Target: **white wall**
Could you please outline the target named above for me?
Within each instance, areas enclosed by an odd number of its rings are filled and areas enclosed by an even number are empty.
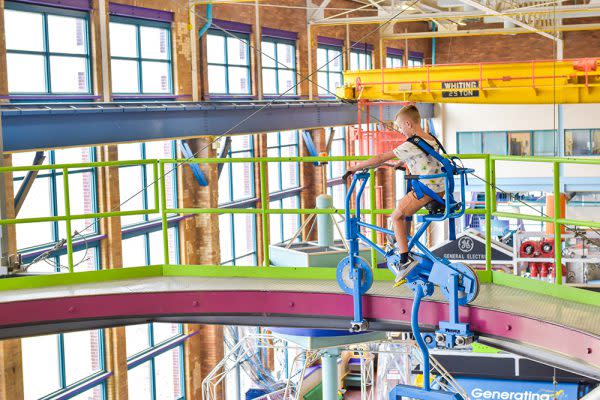
[[[558,128],[557,113],[552,105],[490,105],[468,104],[438,104],[436,108],[436,117],[434,121],[435,130],[450,153],[457,152],[456,144],[457,132],[464,131],[505,131],[528,130],[550,130]],[[600,128],[600,104],[568,104],[563,106],[564,129]],[[552,176],[552,168],[549,164],[531,163],[502,162],[497,164],[497,178],[548,178]],[[600,177],[600,166],[584,165],[564,165],[563,176],[574,177]],[[466,162],[465,164],[477,168],[482,175],[481,162]]]

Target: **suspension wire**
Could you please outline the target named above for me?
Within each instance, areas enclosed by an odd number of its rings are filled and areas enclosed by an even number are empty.
[[[343,46],[340,54],[330,59],[324,64],[311,73],[303,77],[297,70],[296,76],[302,78],[285,91],[278,95],[244,118],[224,132],[216,135],[211,136],[215,137],[204,146],[193,154],[182,161],[175,164],[171,169],[147,184],[141,189],[110,210],[110,212],[118,210],[125,204],[136,197],[141,194],[147,189],[174,171],[180,166],[185,164],[194,159],[200,153],[221,139],[229,134],[262,111],[274,104],[278,100],[284,97],[303,83],[307,81],[314,84],[332,94],[342,102],[349,104],[353,103],[339,97],[334,93],[316,83],[310,78],[334,61],[343,56],[344,52],[350,49],[356,48],[361,41],[371,36],[389,24],[395,19],[421,0],[413,0],[411,4],[382,23],[358,39],[355,43],[348,46]],[[249,40],[243,39],[231,32],[215,24],[214,29],[219,30],[230,36],[247,44],[250,48],[280,65],[285,66],[284,64],[268,54],[257,48]],[[92,222],[81,230],[82,233],[106,217],[95,217]],[[50,256],[59,249],[56,245],[44,253],[46,258]],[[194,11],[193,14],[204,20],[209,23],[208,19]],[[61,239],[55,243],[58,243],[66,239]],[[175,3],[175,0],[169,0],[171,1]]]

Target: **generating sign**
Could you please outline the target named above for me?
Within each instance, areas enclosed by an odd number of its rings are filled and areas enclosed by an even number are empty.
[[[442,82],[442,98],[458,98],[479,97],[479,81],[473,80],[475,81],[458,81]]]

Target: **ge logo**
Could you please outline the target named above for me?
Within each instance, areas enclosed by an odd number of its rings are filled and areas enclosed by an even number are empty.
[[[474,242],[472,238],[468,237],[464,236],[466,237],[461,237],[458,242],[458,246],[461,251],[465,253],[470,252],[473,250],[474,246]]]

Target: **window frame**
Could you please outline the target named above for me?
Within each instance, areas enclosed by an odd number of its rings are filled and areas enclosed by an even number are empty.
[[[209,29],[206,35],[220,36],[224,38],[224,58],[225,62],[224,64],[207,62],[207,76],[208,74],[208,67],[213,65],[216,66],[220,66],[225,68],[225,84],[226,90],[224,93],[214,92],[210,92],[210,84],[209,86],[209,95],[236,96],[252,96],[251,64],[250,41],[250,34],[242,33],[235,33],[235,39],[245,42],[246,48],[248,62],[247,65],[237,64],[229,64],[228,53],[228,38],[232,38],[227,33],[217,29]],[[247,72],[248,89],[246,93],[231,93],[229,86],[229,71],[230,67],[242,67],[246,68]],[[210,76],[207,77],[210,81]]]
[[[179,364],[180,372],[179,377],[181,392],[181,396],[174,400],[185,400],[185,375],[184,352],[184,342],[172,348],[168,348],[153,355],[150,359],[132,367],[128,367],[128,371],[133,370],[149,363],[150,373],[150,388],[151,398],[154,400],[161,400],[156,397],[157,390],[156,367],[156,358],[161,355],[167,353],[168,351],[175,350],[179,352]],[[184,335],[183,324],[177,324],[178,328],[178,333],[169,338],[159,342],[155,342],[154,333],[154,323],[147,323],[147,338],[149,346],[143,350],[128,357],[127,362],[129,363],[142,355],[154,352],[157,348],[174,341],[181,339]]]
[[[237,260],[250,256],[254,257],[254,265],[257,265],[258,255],[258,246],[256,234],[257,222],[255,214],[250,214],[252,225],[251,230],[255,232],[252,245],[253,251],[245,254],[237,255],[235,247],[235,214],[229,213],[223,213],[228,218],[229,230],[229,234],[231,242],[231,258],[226,260],[221,260],[219,265],[237,265]],[[233,172],[231,167],[222,169],[222,174],[226,172],[227,176],[229,189],[229,196],[228,201],[217,204],[221,208],[227,208],[232,205],[251,202],[256,206],[256,189],[253,183],[250,187],[252,192],[248,198],[236,199],[233,197],[234,191],[233,186]],[[250,157],[255,157],[255,141],[254,135],[249,134],[249,148],[241,150],[232,150],[231,146],[224,158],[234,158],[234,154],[245,153],[250,153]],[[250,177],[249,181],[254,183],[255,175],[255,162],[250,163]]]
[[[53,170],[41,171],[36,177],[36,179],[49,179],[50,198],[50,214],[54,217],[59,215],[58,193],[57,189],[59,176],[62,180],[63,174],[62,170],[51,169]],[[69,170],[68,176],[71,177],[79,174],[90,173],[92,181],[91,185],[92,207],[92,213],[97,213],[99,209],[97,168],[91,167],[89,168],[80,168],[73,170]],[[60,230],[60,223],[63,221],[51,221],[52,242],[17,249],[19,253],[28,253],[48,249],[61,239]],[[95,252],[95,262],[94,270],[101,270],[101,254],[99,241],[91,241],[86,244],[87,249]],[[90,239],[100,234],[99,220],[95,219],[88,229],[89,233],[85,233],[80,236],[86,239]],[[54,272],[61,273],[60,262],[60,257],[68,253],[65,247],[54,252],[52,257],[49,257],[56,266]],[[45,152],[48,160],[48,165],[56,165],[56,150],[50,150]],[[96,162],[96,147],[89,148],[90,154],[90,162]],[[24,181],[24,176],[13,177],[13,182]]]
[[[118,169],[133,168],[138,168],[141,170],[142,184],[142,209],[146,210],[149,209],[149,198],[154,195],[150,193],[151,189],[148,182],[155,178],[149,172],[146,164],[141,165],[127,165],[119,166]],[[140,233],[123,235],[123,242],[131,238],[143,237],[144,243],[145,265],[151,265],[151,253],[150,249],[151,243],[150,235],[154,232],[163,230],[160,226],[155,229],[148,230],[140,229]],[[142,214],[143,221],[130,224],[122,225],[122,229],[131,228],[141,228],[157,222],[161,220],[160,216],[151,219],[148,214]],[[167,229],[173,229],[174,235],[174,239],[173,248],[175,248],[173,262],[177,265],[180,261],[181,257],[179,244],[179,230],[177,229],[178,225]],[[174,175],[172,180],[173,200],[173,204],[177,206],[179,199],[178,186],[177,167],[170,173]],[[140,148],[140,160],[147,160],[147,153],[146,144],[148,143],[143,142],[138,144]],[[172,159],[177,158],[177,142],[173,139],[170,144],[171,154]],[[169,190],[168,186],[165,190]]]
[[[106,355],[104,342],[105,340],[103,328],[83,331],[85,332],[97,331],[98,337],[98,357],[99,369],[90,375],[72,383],[67,385],[66,381],[67,379],[65,343],[65,333],[56,333],[56,342],[58,357],[57,363],[58,371],[58,383],[59,389],[45,395],[39,400],[47,400],[56,398],[58,396],[86,383],[96,379],[100,375],[104,374],[108,372],[106,366]],[[104,400],[107,399],[106,381],[110,377],[107,375],[93,387],[88,389],[92,389],[99,388],[100,392],[100,398]]]
[[[403,56],[397,55],[386,54],[386,61],[385,59],[386,65],[385,67],[386,69],[391,68],[400,68],[404,67],[404,63]],[[389,66],[390,63],[393,63],[393,60],[396,60],[400,62],[400,67],[397,67]]]
[[[410,68],[419,68],[424,66],[424,58],[422,57],[414,57],[408,56],[407,61],[407,66]],[[414,65],[417,64],[418,62],[418,65]]]
[[[369,50],[351,49],[350,54],[350,66],[349,70],[353,71],[362,70],[369,70],[373,69],[373,52]],[[352,63],[353,55],[356,55],[358,58],[358,68],[354,69],[352,67]],[[361,68],[361,56],[365,56],[365,68]]]
[[[580,156],[591,157],[600,156],[600,152],[595,154],[593,151],[593,143],[594,145],[593,133],[596,131],[600,131],[600,129],[596,128],[575,128],[571,129],[564,129],[564,135],[563,139],[564,143],[564,156]],[[578,152],[576,153],[571,150],[571,154],[567,152],[567,134],[572,134],[573,131],[587,131],[588,141],[590,145],[586,153],[582,153]]]
[[[266,93],[264,90],[264,83],[262,90],[264,96],[280,96],[284,97],[291,96],[298,96],[298,88],[297,73],[298,69],[297,60],[297,45],[296,40],[287,39],[270,37],[271,36],[261,36],[261,49],[264,42],[274,43],[274,56],[275,62],[273,67],[265,67],[263,62],[261,66],[261,75],[264,70],[274,70],[276,78],[275,83],[276,90],[275,93]],[[278,49],[277,48],[279,43],[293,46],[292,57],[293,55],[293,68],[284,67],[279,61]],[[279,84],[279,72],[280,70],[293,72],[293,81],[292,85],[293,91],[281,91]]]
[[[136,51],[137,53],[135,57],[115,56],[111,54],[110,60],[112,70],[112,60],[135,61],[137,65],[138,77],[138,92],[124,92],[114,91],[111,84],[111,94],[118,96],[134,95],[151,97],[154,96],[171,96],[175,94],[174,83],[172,36],[172,24],[168,22],[156,21],[142,19],[130,17],[111,15],[109,19],[109,31],[110,29],[110,23],[115,23],[135,26],[136,30]],[[142,57],[141,46],[141,26],[163,29],[167,30],[166,40],[167,52],[167,59],[162,59],[146,58]],[[144,92],[143,83],[143,70],[142,66],[143,62],[155,62],[166,63],[170,66],[168,67],[169,75],[167,81],[168,91],[164,92]],[[109,48],[110,46],[110,36],[109,38]]]
[[[327,93],[320,94],[321,89],[321,85],[318,85],[317,90],[318,96],[322,98],[329,97],[334,98],[336,89],[330,87],[330,75],[333,74],[339,75],[340,79],[340,84],[343,85],[343,48],[341,47],[329,45],[319,44],[317,47],[317,52],[320,50],[325,50],[326,58],[326,64],[322,66],[317,65],[317,74],[321,73],[325,73],[327,78],[327,86],[326,84]],[[340,61],[340,67],[339,71],[333,70],[330,68],[331,64],[329,61],[329,51],[336,51],[340,53],[339,57]],[[318,55],[317,58],[318,61]]]
[[[301,190],[300,177],[300,163],[295,161],[296,169],[296,179],[297,185],[290,188],[283,189],[283,183],[282,174],[284,162],[277,162],[279,182],[278,190],[273,191],[269,190],[270,197],[277,196],[275,200],[270,200],[270,203],[277,203],[279,208],[282,209],[284,204],[284,200],[288,198],[296,198],[299,205],[300,203],[300,199],[299,190]],[[287,148],[295,148],[298,157],[300,154],[300,134],[299,130],[293,130],[295,133],[295,143],[282,145],[281,140],[281,131],[267,133],[267,135],[272,135],[277,134],[277,145],[267,145],[267,152],[270,150],[277,150],[277,155],[274,157],[282,157],[282,149]],[[285,215],[282,214],[280,220],[280,225],[279,229],[282,240],[284,242],[290,239],[285,237],[284,220]],[[297,228],[299,228],[301,223],[301,217],[298,213],[297,218]],[[284,164],[288,164],[291,162],[287,162]]]
[[[4,9],[38,14],[42,14],[43,47],[43,51],[27,50],[19,50],[5,49],[6,55],[11,54],[18,54],[42,56],[44,58],[45,86],[45,92],[9,92],[9,95],[22,96],[58,96],[62,95],[77,96],[89,96],[93,95],[93,69],[91,66],[92,51],[91,38],[90,14],[84,11],[65,9],[56,7],[27,4],[9,1],[5,1],[4,5]],[[82,54],[55,52],[51,52],[49,46],[48,15],[77,18],[84,20],[85,26],[83,31],[85,35],[84,42],[85,52]],[[86,81],[87,91],[77,92],[62,92],[52,91],[52,75],[50,58],[53,57],[67,57],[81,59],[85,59],[86,73]],[[3,32],[5,36],[7,32]]]
[[[522,155],[511,154],[510,147],[510,134],[529,134],[530,149],[529,153],[522,156],[549,156],[547,155],[541,155],[537,154],[535,144],[539,137],[536,139],[539,134],[544,134],[552,137],[552,141],[553,153],[551,157],[557,156],[556,145],[556,131],[549,129],[526,130],[496,131],[456,131],[457,154],[468,154],[462,152],[461,145],[461,137],[466,134],[480,134],[479,148],[478,153],[485,154],[489,154],[484,152],[486,134],[497,133],[502,133],[505,139],[504,142],[505,149],[503,153],[494,153],[496,154],[514,156],[520,156]]]

